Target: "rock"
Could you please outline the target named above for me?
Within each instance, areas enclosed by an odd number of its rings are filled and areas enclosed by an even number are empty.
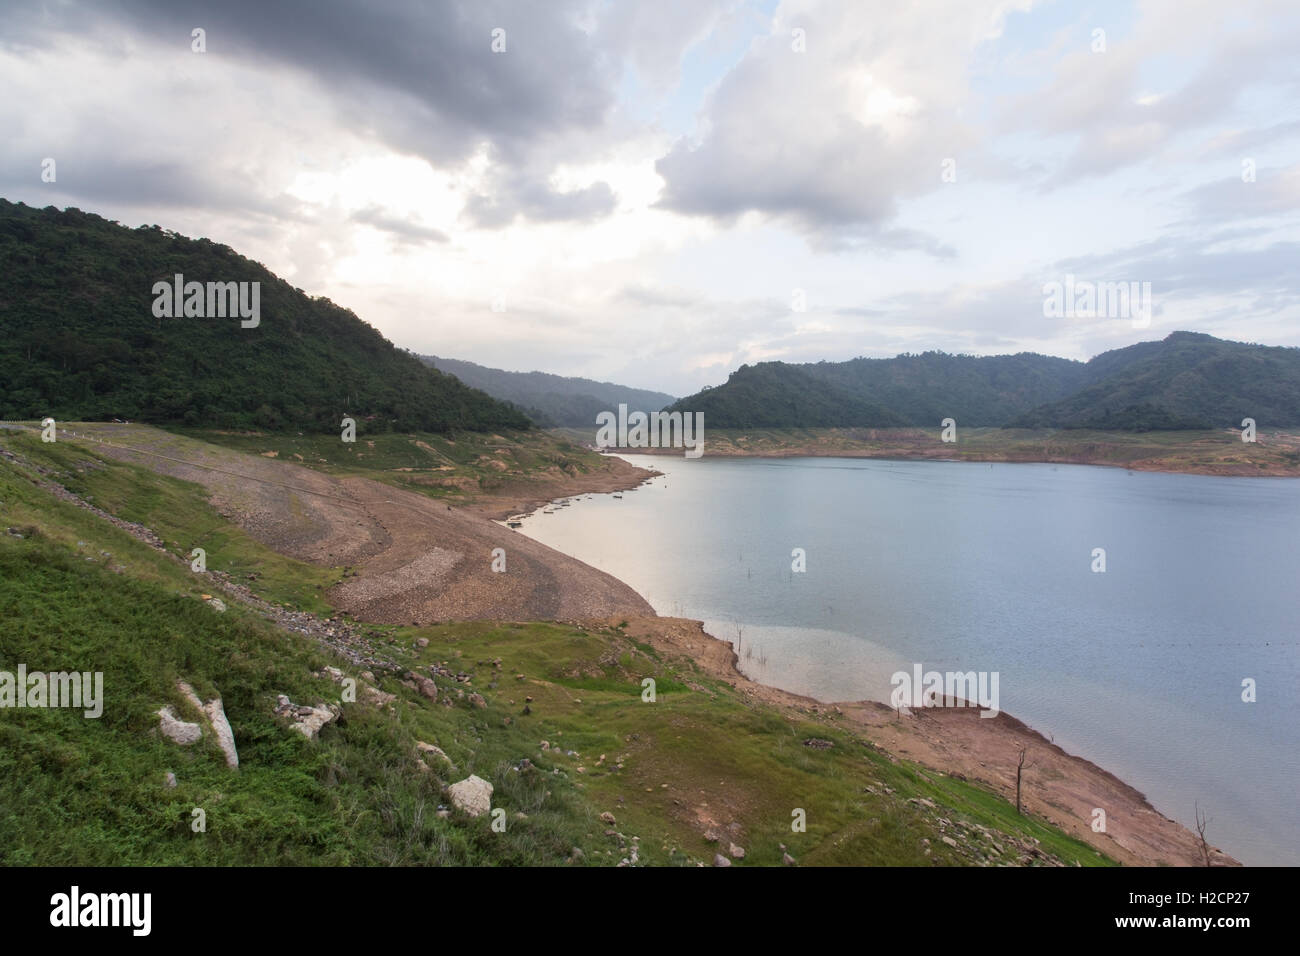
[[[476,693],[469,694],[469,703],[476,708],[483,709],[487,707],[487,702],[480,694]]]
[[[165,774],[164,779],[165,786],[170,789],[177,787],[178,783],[177,779],[174,773],[169,771]]]
[[[729,847],[728,851],[731,857],[735,859],[743,859],[745,856],[745,852],[744,848],[732,843]]]
[[[810,738],[803,741],[804,746],[814,749],[824,750],[833,747],[833,742],[828,740],[817,738]]]
[[[171,705],[167,705],[157,712],[161,722],[160,729],[164,736],[178,744],[188,746],[200,740],[202,736],[202,729],[199,724],[182,721],[176,715]]]
[[[956,840],[946,835],[941,837],[942,842],[950,847],[955,849],[959,846]]]
[[[716,852],[713,861],[713,867],[729,867],[732,865],[730,860],[721,854]]]
[[[212,609],[220,613],[226,611],[226,604],[219,598],[215,597],[211,597],[207,602]]]
[[[224,711],[221,699],[217,697],[207,703],[203,708],[215,735],[218,745],[225,756],[228,767],[238,768],[238,758],[233,733]]]
[[[703,835],[704,840],[709,843],[716,843],[719,839],[719,835],[712,829],[707,829]]]
[[[612,813],[607,811],[601,813],[599,819],[603,822],[610,825],[616,825],[616,819]]]
[[[292,728],[298,731],[309,739],[315,739],[322,728],[337,718],[340,712],[337,705],[327,704],[322,704],[314,708],[298,708],[299,716],[296,722],[292,724]],[[306,709],[305,715],[301,712]]]
[[[478,817],[490,811],[493,788],[492,784],[476,775],[470,776],[446,789],[453,806],[472,817]]]
[[[788,853],[783,853],[782,861],[784,865],[788,866],[792,866],[796,864],[796,860]]]
[[[368,703],[377,707],[384,707],[389,705],[396,700],[396,695],[378,690],[377,688],[367,685],[363,687],[363,699]]]
[[[417,639],[415,643],[418,648],[426,648],[429,644],[428,638],[420,637],[422,638]]]
[[[436,702],[438,694],[437,687],[432,679],[412,673],[411,678],[421,696]]]
[[[549,751],[551,744],[547,741],[544,740],[540,742],[540,749],[543,751]]]
[[[452,762],[445,752],[437,746],[423,741],[417,741],[416,745],[417,753],[422,757],[427,754],[437,757],[444,761],[451,766]]]

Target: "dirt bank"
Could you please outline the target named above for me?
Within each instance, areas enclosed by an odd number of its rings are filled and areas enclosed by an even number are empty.
[[[360,620],[388,624],[421,624],[449,620],[595,620],[614,614],[647,615],[654,611],[635,591],[613,577],[465,509],[456,509],[425,496],[361,477],[335,478],[299,465],[241,453],[138,425],[73,425],[72,433],[105,442],[91,445],[99,452],[204,486],[214,507],[227,518],[276,551],[317,565],[351,568],[349,576],[326,595],[330,602]]]

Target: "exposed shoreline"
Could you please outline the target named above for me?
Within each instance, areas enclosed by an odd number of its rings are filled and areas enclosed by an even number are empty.
[[[1256,442],[1241,442],[1239,433],[1227,431],[1123,433],[1119,432],[1043,431],[979,428],[959,429],[957,442],[943,443],[936,433],[915,429],[863,429],[827,428],[743,431],[726,429],[709,432],[704,439],[704,456],[774,458],[797,457],[860,458],[905,461],[919,460],[1096,465],[1139,471],[1241,477],[1300,477],[1300,433],[1289,431],[1260,432]],[[618,454],[663,454],[664,448],[610,448]]]
[[[687,657],[712,676],[723,680],[751,699],[784,710],[852,726],[884,750],[914,762],[933,772],[979,782],[1014,803],[1016,763],[1023,747],[1034,766],[1025,771],[1023,803],[1027,811],[1126,865],[1203,866],[1198,837],[1183,825],[1157,811],[1140,791],[1086,758],[1069,753],[1029,725],[1005,712],[993,718],[979,718],[976,709],[963,707],[929,708],[901,717],[885,704],[870,700],[830,702],[792,692],[751,679],[739,669],[739,658],[731,642],[708,633],[702,621],[658,615],[630,620],[628,634],[652,643],[660,653]],[[1240,862],[1216,848],[1210,852],[1213,866],[1241,866]],[[1092,829],[1095,808],[1106,811],[1106,832],[1100,834]],[[642,479],[609,492],[637,486],[659,473],[636,468]]]
[[[846,724],[883,751],[939,773],[981,782],[1003,796],[1013,796],[1015,755],[1028,746],[1036,765],[1026,777],[1025,809],[1121,862],[1139,865],[1199,865],[1195,835],[1153,809],[1141,793],[1085,759],[1070,755],[1012,716],[981,720],[970,709],[938,709],[900,720],[887,706],[873,702],[827,703],[756,682],[743,675],[731,644],[706,633],[702,622],[659,616],[627,583],[530,539],[511,545],[512,567],[519,569],[521,592],[504,594],[485,561],[445,567],[426,558],[486,550],[501,543],[502,527],[487,520],[485,514],[510,515],[561,498],[635,488],[659,474],[611,456],[606,469],[583,475],[564,474],[458,508],[355,476],[333,477],[299,466],[226,450],[139,426],[80,426],[74,437],[127,440],[133,449],[100,446],[105,453],[207,486],[218,511],[276,550],[320,565],[352,564],[359,570],[330,592],[335,604],[361,620],[402,623],[452,619],[559,619],[596,622],[615,614],[630,621],[630,630],[666,654],[684,657],[757,702],[806,717]],[[1093,833],[1089,825],[1096,806],[1107,811],[1108,833]],[[1236,865],[1232,857],[1216,854],[1216,865]]]

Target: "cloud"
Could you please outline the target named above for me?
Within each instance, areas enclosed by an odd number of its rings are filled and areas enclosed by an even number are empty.
[[[748,212],[781,220],[832,248],[848,245],[903,245],[939,253],[943,243],[918,236],[915,230],[886,228],[898,213],[900,200],[941,187],[942,162],[977,148],[977,133],[960,117],[967,90],[964,75],[974,48],[994,33],[1007,4],[988,2],[964,4],[937,18],[927,9],[904,5],[888,6],[809,2],[782,5],[769,35],[755,42],[747,56],[723,79],[706,106],[702,131],[697,139],[681,138],[656,165],[667,184],[660,204],[675,211],[731,223]]]
[[[399,241],[416,243],[429,241],[443,243],[448,242],[448,236],[440,230],[420,225],[410,220],[394,216],[375,206],[370,206],[354,212],[350,216],[351,221],[371,226],[390,233],[398,237]]]

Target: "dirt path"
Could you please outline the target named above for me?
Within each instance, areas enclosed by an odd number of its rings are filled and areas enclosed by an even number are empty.
[[[298,465],[239,453],[141,425],[70,425],[69,439],[98,439],[97,451],[202,485],[221,514],[276,551],[317,565],[349,567],[355,573],[325,595],[333,604],[362,621],[392,624],[421,624],[447,620],[595,620],[617,614],[638,615],[654,614],[648,603],[623,582],[477,514],[362,477],[335,478]],[[495,548],[503,550],[504,572],[493,571]]]

